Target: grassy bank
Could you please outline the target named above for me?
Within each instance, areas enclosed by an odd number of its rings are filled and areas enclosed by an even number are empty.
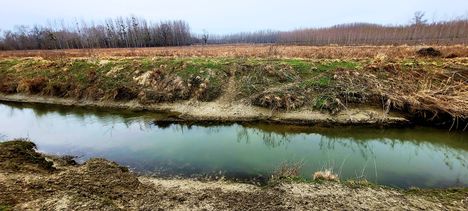
[[[166,209],[217,210],[223,209],[236,210],[252,209],[256,210],[287,209],[303,210],[322,209],[386,209],[390,208],[416,210],[420,209],[463,210],[467,205],[468,190],[464,188],[444,189],[414,189],[406,190],[384,187],[361,181],[331,182],[313,182],[287,177],[294,174],[284,174],[282,178],[271,184],[263,187],[226,181],[201,181],[181,179],[164,179],[145,177],[140,177],[113,162],[102,159],[91,159],[81,165],[75,163],[68,157],[45,156],[36,152],[34,143],[22,140],[0,143],[0,209],[5,210],[30,209],[35,210],[55,210],[59,209],[100,210]]]
[[[46,96],[89,101],[136,102],[143,105],[189,101],[230,103],[236,103],[278,111],[311,110],[334,114],[347,109],[371,106],[381,108],[385,112],[396,111],[406,114],[412,119],[435,125],[464,129],[468,115],[468,61],[467,57],[451,58],[413,57],[415,56],[390,58],[382,54],[374,57],[362,58],[319,59],[269,57],[182,57],[178,58],[160,57],[93,57],[83,58],[57,57],[45,59],[41,57],[16,57],[0,59],[0,94],[20,94],[36,96]]]

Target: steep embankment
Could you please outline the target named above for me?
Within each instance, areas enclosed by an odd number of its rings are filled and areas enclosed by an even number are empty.
[[[188,57],[184,58],[147,57],[137,58],[58,58],[51,59],[31,58],[6,58],[0,60],[0,100],[124,108],[140,110],[162,110],[177,113],[173,121],[188,120],[243,121],[259,120],[306,124],[407,124],[409,120],[448,127],[452,126],[461,129],[465,126],[468,115],[468,58],[407,58],[391,59],[384,56],[366,59],[312,60],[307,59],[261,58]]]
[[[36,152],[33,143],[18,140],[16,141],[0,143],[0,209],[25,210],[77,210],[153,210],[157,209],[198,210],[204,209],[209,210],[283,210],[287,209],[300,210],[315,210],[332,209],[357,210],[362,209],[379,210],[383,209],[410,210],[432,209],[437,210],[464,210],[468,204],[468,189],[422,190],[417,189],[409,190],[401,190],[382,187],[363,182],[334,182],[302,183],[280,182],[263,187],[226,181],[200,181],[181,179],[165,179],[145,177],[140,177],[113,162],[102,159],[91,159],[82,165],[78,165],[68,158],[46,157]]]

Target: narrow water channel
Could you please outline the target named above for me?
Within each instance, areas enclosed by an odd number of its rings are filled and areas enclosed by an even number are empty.
[[[29,138],[37,144],[40,151],[50,154],[79,156],[81,162],[93,157],[103,157],[128,167],[134,171],[144,174],[164,176],[182,176],[186,177],[223,175],[227,177],[243,179],[254,178],[268,178],[271,173],[283,163],[303,163],[302,176],[309,177],[316,171],[324,169],[332,169],[343,179],[365,178],[379,184],[400,187],[437,187],[468,186],[468,133],[452,132],[430,128],[382,129],[355,127],[321,128],[260,124],[197,126],[178,125],[158,126],[152,120],[160,118],[162,114],[109,111],[42,105],[2,103],[0,107],[0,141],[20,137]]]

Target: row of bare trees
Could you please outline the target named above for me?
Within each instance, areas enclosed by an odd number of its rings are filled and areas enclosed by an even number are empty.
[[[371,24],[358,23],[334,26],[329,28],[309,29],[304,29],[280,33],[279,38],[279,43],[296,44],[325,45],[331,44],[346,45],[359,45],[368,44],[372,45],[405,44],[464,44],[468,43],[468,20],[457,20],[455,21],[432,23],[428,24],[424,23],[413,24],[404,26],[386,26]]]
[[[278,31],[266,30],[261,30],[263,31],[251,32],[245,32],[227,35],[210,35],[210,38],[209,43],[212,44],[225,44],[230,43],[228,44],[241,43],[277,43],[280,41],[279,38],[280,32]]]
[[[166,21],[158,23],[150,23],[143,19],[134,17],[109,19],[100,24],[91,24],[84,22],[77,22],[70,27],[62,23],[60,27],[54,26],[35,26],[31,28],[24,26],[16,27],[15,31],[5,31],[0,37],[0,50],[60,49],[99,48],[155,47],[160,46],[180,46],[194,44],[268,43],[312,45],[328,45],[332,44],[345,45],[387,45],[410,44],[468,44],[468,19],[461,19],[449,21],[427,23],[424,17],[424,13],[416,12],[411,24],[398,26],[386,26],[374,24],[360,23],[347,24],[324,28],[302,29],[284,32],[267,30],[245,33],[238,33],[227,35],[211,35],[205,31],[201,34],[191,34],[189,25],[183,21]]]
[[[72,26],[67,26],[63,25],[59,27],[55,26],[35,26],[31,28],[26,26],[22,26],[16,27],[15,31],[5,31],[0,38],[0,50],[18,50],[41,49],[66,49],[93,48],[144,47],[167,46],[177,46],[188,45],[193,43],[189,25],[183,21],[165,21],[158,23],[150,24],[146,20],[133,17],[124,18],[108,19],[102,24],[91,24],[84,22],[77,22]]]
[[[308,29],[301,29],[283,32],[273,31],[262,31],[251,33],[242,33],[220,36],[211,35],[212,39],[208,43],[271,43],[288,44],[311,45],[328,45],[332,44],[345,45],[391,45],[408,44],[412,45],[417,44],[468,44],[468,20],[457,20],[441,22],[428,23],[420,17],[414,18],[414,24],[398,26],[386,26],[374,24],[360,23],[337,25],[332,27]]]

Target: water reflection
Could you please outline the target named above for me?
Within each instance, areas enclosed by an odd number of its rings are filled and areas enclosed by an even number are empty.
[[[257,178],[266,177],[283,162],[304,161],[302,175],[308,177],[315,171],[332,167],[343,179],[361,177],[383,184],[404,187],[414,186],[429,187],[442,187],[459,185],[468,186],[468,145],[466,133],[449,133],[447,131],[428,128],[392,129],[379,129],[352,127],[344,127],[335,129],[297,126],[260,124],[235,124],[215,125],[154,123],[153,120],[166,118],[168,114],[90,109],[24,104],[0,104],[0,133],[9,138],[28,137],[35,141],[41,151],[54,154],[68,154],[81,156],[82,161],[92,157],[104,157],[128,166],[136,171],[147,174],[191,176],[222,174],[229,177],[242,178]]]
[[[291,141],[290,137],[292,137],[295,135],[291,134],[284,134],[272,132],[266,132],[259,129],[248,128],[244,127],[238,127],[237,130],[237,142],[241,143],[245,143],[248,144],[251,140],[250,136],[260,137],[264,144],[268,147],[274,148],[279,146],[284,145]]]

